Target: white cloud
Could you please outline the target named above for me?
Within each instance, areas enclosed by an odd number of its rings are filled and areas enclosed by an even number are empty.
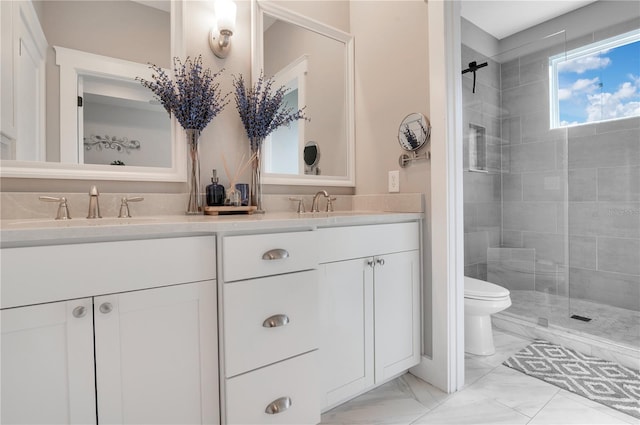
[[[574,82],[569,88],[562,88],[558,90],[558,100],[569,100],[572,96],[589,93],[593,93],[595,91],[599,88],[599,79],[600,78],[596,77],[592,79],[579,79]]]
[[[635,116],[640,116],[640,94],[638,93],[640,88],[640,78],[630,75],[632,81],[625,82],[619,86],[618,90],[614,93],[605,92],[600,94],[591,95],[587,95],[587,99],[589,104],[586,109],[587,115],[587,122]]]
[[[610,58],[606,57],[601,57],[599,53],[594,55],[582,57],[572,60],[562,62],[558,64],[558,72],[574,72],[581,74],[590,70],[601,69],[607,67],[611,62]]]

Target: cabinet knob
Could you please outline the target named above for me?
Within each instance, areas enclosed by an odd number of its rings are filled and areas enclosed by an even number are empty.
[[[73,309],[72,313],[75,318],[81,318],[85,316],[87,311],[86,307],[84,306],[78,306]]]
[[[377,258],[375,261],[377,265],[384,266],[385,262],[383,258]]]
[[[287,250],[283,249],[273,249],[264,253],[262,257],[263,260],[275,260],[284,259],[289,257],[289,254]]]
[[[275,400],[268,405],[265,410],[265,413],[270,414],[278,414],[283,412],[287,410],[291,407],[292,403],[291,398],[284,396],[286,397],[281,397]]]
[[[100,305],[99,309],[101,313],[106,314],[110,313],[113,309],[113,305],[111,303],[107,302],[105,302]]]
[[[288,324],[290,321],[289,317],[285,314],[276,314],[264,320],[263,325],[263,327],[267,328],[271,328],[283,326]]]
[[[370,259],[368,261],[367,259],[366,265],[370,267],[373,267],[375,265],[374,260]]]

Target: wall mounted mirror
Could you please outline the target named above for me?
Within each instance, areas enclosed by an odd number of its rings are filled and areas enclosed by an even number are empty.
[[[409,153],[403,153],[399,158],[399,165],[404,168],[411,162],[417,160],[430,158],[429,152],[419,155],[416,153],[430,141],[431,128],[429,119],[424,114],[418,113],[411,113],[404,118],[399,126],[398,133],[398,141],[402,149]]]
[[[252,4],[253,54],[252,77],[255,82],[263,71],[266,77],[273,77],[277,85],[288,87],[287,102],[296,109],[306,106],[305,113],[311,121],[300,120],[289,127],[278,129],[264,142],[264,184],[351,186],[355,185],[355,162],[353,36],[305,15],[267,1],[254,0]],[[322,151],[322,162],[314,164],[313,173],[305,161],[305,148],[313,140],[316,152]]]
[[[181,129],[135,78],[150,78],[149,62],[171,69],[173,56],[183,57],[185,52],[183,32],[184,5],[182,1],[159,0],[150,2],[129,0],[117,1],[80,2],[49,0],[35,0],[22,2],[3,2],[2,53],[3,64],[1,145],[2,177],[152,181],[186,181],[186,152]],[[4,68],[5,60],[10,61],[15,71],[10,75]],[[19,45],[20,54],[12,54],[11,45]],[[5,26],[5,15],[10,17],[11,25]],[[12,98],[5,98],[5,93],[12,93]]]

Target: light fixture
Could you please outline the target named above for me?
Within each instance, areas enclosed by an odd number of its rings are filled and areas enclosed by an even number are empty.
[[[236,5],[233,0],[215,0],[214,7],[216,20],[215,25],[211,30],[209,37],[209,41],[210,47],[214,54],[219,58],[226,58],[231,48],[231,37],[235,31],[236,17]]]

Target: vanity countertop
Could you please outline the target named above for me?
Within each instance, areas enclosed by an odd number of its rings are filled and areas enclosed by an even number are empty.
[[[0,220],[0,246],[4,248],[65,243],[73,243],[136,239],[149,239],[200,235],[216,233],[239,233],[262,232],[276,230],[311,230],[316,228],[391,223],[418,220],[424,217],[424,213],[406,213],[371,211],[337,211],[330,213],[311,213],[275,212],[262,214],[209,216],[203,215],[142,216],[131,218],[73,219],[65,221],[48,219]]]

